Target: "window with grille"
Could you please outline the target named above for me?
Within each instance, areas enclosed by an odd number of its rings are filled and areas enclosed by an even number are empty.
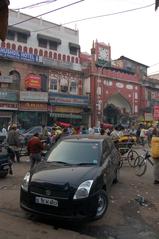
[[[79,50],[75,47],[70,47],[70,54],[75,55],[77,55],[78,51]]]
[[[14,42],[15,38],[15,32],[10,30],[8,30],[7,39],[9,40],[13,40]]]
[[[27,43],[27,34],[23,33],[19,33],[21,32],[17,33],[17,40],[18,42]]]
[[[75,81],[72,81],[70,85],[70,93],[72,94],[76,94],[77,92],[77,85]]]
[[[49,49],[53,50],[57,50],[58,44],[57,46],[57,42],[51,41],[49,41]]]
[[[56,91],[56,93],[58,89],[57,88],[57,79],[50,79],[50,90],[52,91]]]
[[[47,48],[47,40],[43,39],[38,39],[38,46],[43,48]]]

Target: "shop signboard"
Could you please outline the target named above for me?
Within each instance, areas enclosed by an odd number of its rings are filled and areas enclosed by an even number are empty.
[[[82,115],[76,114],[70,114],[62,113],[64,114],[60,113],[50,113],[50,117],[59,118],[75,119],[82,119]]]
[[[13,81],[12,76],[0,76],[0,83],[12,83]]]
[[[36,75],[29,74],[24,80],[25,84],[25,88],[28,89],[26,88],[37,89],[35,90],[41,89],[41,77]]]
[[[145,121],[153,121],[153,117],[152,113],[145,113]]]
[[[6,48],[4,48],[0,47],[0,56],[3,57],[9,58],[13,59],[26,61],[31,62],[40,62],[40,60],[39,56],[32,54],[18,51]]]
[[[47,104],[40,103],[30,102],[20,102],[19,106],[19,110],[24,111],[31,111],[46,112],[47,110]]]
[[[0,102],[0,110],[18,110],[18,103],[8,102]]]
[[[83,96],[69,95],[61,94],[50,92],[49,93],[49,101],[51,105],[64,105],[77,106],[81,107],[84,106],[88,106],[88,96]]]
[[[4,90],[0,90],[0,100],[11,101],[17,101],[18,100],[18,96],[16,91],[9,91],[5,90],[4,92]]]
[[[154,108],[154,115],[153,113],[154,120],[159,120],[159,105],[155,105]]]
[[[47,92],[43,92],[29,91],[20,91],[20,101],[24,101],[29,102],[27,101],[36,102],[48,102],[48,94]]]

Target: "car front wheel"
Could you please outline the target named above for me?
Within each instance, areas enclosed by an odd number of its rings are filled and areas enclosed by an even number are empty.
[[[108,207],[108,198],[106,192],[107,191],[101,190],[100,191],[98,196],[97,207],[96,214],[94,219],[97,219],[95,220],[102,218],[105,213]]]

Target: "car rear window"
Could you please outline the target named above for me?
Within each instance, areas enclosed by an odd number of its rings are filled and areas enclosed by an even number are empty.
[[[64,162],[70,164],[88,164],[97,165],[99,161],[99,143],[93,142],[83,142],[77,141],[79,142],[62,141],[54,148],[53,149],[48,156],[47,160],[48,162],[59,161]]]

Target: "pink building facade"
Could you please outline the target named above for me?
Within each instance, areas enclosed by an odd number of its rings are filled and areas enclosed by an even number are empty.
[[[93,45],[91,52],[91,56],[81,55],[81,61],[82,65],[87,65],[87,69],[89,73],[90,81],[90,85],[91,111],[91,125],[94,126],[94,125],[98,126],[103,122],[115,124],[121,123],[126,125],[135,119],[137,119],[143,112],[147,105],[146,99],[146,95],[145,86],[144,88],[142,82],[147,76],[147,66],[132,60],[123,56],[116,60],[112,61],[111,58],[111,46],[104,43],[99,43],[96,41]]]

